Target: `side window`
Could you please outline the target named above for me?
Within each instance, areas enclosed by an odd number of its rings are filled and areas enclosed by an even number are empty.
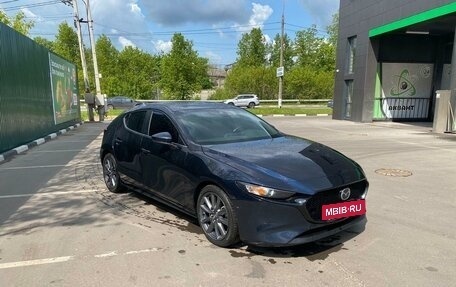
[[[182,143],[179,139],[179,135],[177,131],[177,130],[169,119],[164,114],[160,113],[153,113],[150,125],[149,131],[149,135],[151,136],[158,133],[163,132],[168,132],[170,133],[172,137],[172,141],[178,143],[182,144]]]
[[[129,116],[125,119],[125,123],[128,128],[132,130],[140,133],[144,133],[143,126],[147,111],[139,111],[138,112],[134,112],[128,115]]]

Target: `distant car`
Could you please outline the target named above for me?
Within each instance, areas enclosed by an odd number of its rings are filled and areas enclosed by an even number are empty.
[[[228,247],[242,241],[248,244],[267,246],[282,246],[303,244],[330,236],[355,225],[365,226],[366,214],[365,200],[368,189],[368,182],[362,169],[357,163],[338,152],[322,144],[305,139],[283,134],[265,121],[242,109],[220,103],[196,102],[167,102],[140,105],[119,116],[105,129],[100,152],[104,180],[109,191],[120,192],[127,187],[175,208],[197,219],[207,239],[217,246]]]
[[[233,99],[231,99],[227,100],[223,103],[233,105],[239,107],[243,107],[254,108],[254,107],[259,105],[260,103],[256,94],[242,94],[240,95],[239,95]]]
[[[108,98],[107,101],[107,106],[108,110],[117,109],[130,109],[140,103],[128,97],[122,96],[114,96],[116,97]]]
[[[332,108],[333,108],[333,100],[329,100],[327,103],[327,107]]]

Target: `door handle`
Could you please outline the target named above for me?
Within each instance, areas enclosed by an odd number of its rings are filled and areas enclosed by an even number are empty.
[[[119,138],[116,138],[115,141],[116,145],[117,144],[124,142]]]
[[[152,153],[148,150],[143,148],[141,148],[141,151],[145,154],[150,154]]]

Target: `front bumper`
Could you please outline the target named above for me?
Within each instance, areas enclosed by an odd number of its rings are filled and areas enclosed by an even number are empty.
[[[317,223],[307,220],[301,211],[302,207],[298,205],[292,204],[278,203],[257,198],[252,200],[233,200],[238,220],[239,232],[241,240],[246,243],[261,246],[269,246],[274,247],[298,245],[315,241],[326,237],[331,236],[356,225],[365,225],[367,221],[366,215],[357,216],[331,222]]]

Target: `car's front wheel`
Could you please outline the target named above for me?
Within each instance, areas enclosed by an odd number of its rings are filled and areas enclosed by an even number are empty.
[[[236,217],[230,200],[223,190],[216,186],[212,185],[204,187],[199,196],[197,202],[197,210],[199,223],[205,235],[210,242],[221,247],[228,247],[239,242],[238,226]]]
[[[120,192],[123,190],[123,186],[120,180],[120,178],[119,174],[117,170],[117,163],[115,157],[110,153],[109,153],[104,156],[103,161],[103,175],[104,181],[109,191],[116,193]]]

